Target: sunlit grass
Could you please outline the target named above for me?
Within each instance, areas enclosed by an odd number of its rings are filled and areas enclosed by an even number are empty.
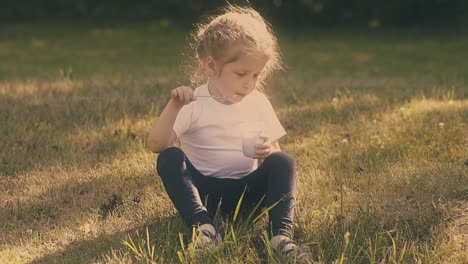
[[[463,263],[467,260],[464,231],[459,223],[466,219],[468,136],[467,61],[460,59],[468,56],[465,48],[468,38],[454,37],[451,33],[383,32],[312,31],[302,34],[279,30],[279,36],[286,63],[284,72],[276,74],[268,83],[267,91],[288,134],[281,142],[282,148],[296,157],[299,181],[299,193],[295,225],[297,241],[310,245],[315,261],[329,263]],[[0,168],[0,263],[81,263],[184,262],[182,245],[190,238],[190,232],[177,215],[155,171],[155,156],[145,148],[147,131],[167,101],[169,89],[187,81],[180,67],[187,32],[175,27],[165,31],[155,24],[114,27],[79,25],[71,33],[68,27],[45,25],[10,25],[0,32]],[[255,217],[221,218],[216,220],[226,238],[220,251],[191,261],[203,263],[235,263],[282,262],[265,243],[265,216],[253,225]]]

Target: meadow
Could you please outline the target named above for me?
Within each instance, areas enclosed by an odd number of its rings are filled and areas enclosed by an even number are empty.
[[[171,204],[155,171],[156,156],[145,147],[148,131],[169,98],[169,90],[188,82],[183,65],[188,58],[187,40],[189,29],[162,20],[149,23],[119,24],[4,24],[0,29],[0,263],[281,263],[280,257],[265,244],[266,217],[244,216],[233,219],[221,217],[215,219],[225,238],[223,245],[217,252],[193,258],[182,248],[191,235]],[[284,71],[277,72],[267,82],[266,90],[284,127],[289,133],[280,142],[282,149],[296,157],[299,182],[298,203],[296,207],[295,235],[298,241],[309,245],[316,263],[468,263],[468,70],[468,35],[466,31],[379,28],[375,30],[342,28],[297,30],[278,28],[277,33],[284,60]]]

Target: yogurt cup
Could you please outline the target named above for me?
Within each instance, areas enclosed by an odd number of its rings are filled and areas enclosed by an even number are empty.
[[[255,145],[260,144],[265,142],[262,138],[263,134],[263,129],[252,125],[244,124],[241,126],[242,140],[242,148],[243,154],[247,157],[251,158],[255,158]]]

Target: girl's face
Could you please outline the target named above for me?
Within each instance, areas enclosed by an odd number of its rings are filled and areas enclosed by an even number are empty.
[[[212,65],[208,65],[212,71],[212,75],[209,82],[210,92],[215,93],[221,93],[219,95],[229,98],[230,101],[234,103],[239,102],[256,88],[259,77],[263,70],[268,60],[267,56],[257,55],[241,54],[236,60],[223,64],[212,60]]]

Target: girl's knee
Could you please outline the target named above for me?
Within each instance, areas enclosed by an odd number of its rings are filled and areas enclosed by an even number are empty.
[[[180,168],[185,161],[185,155],[183,151],[179,148],[175,147],[170,147],[158,154],[156,163],[156,167],[157,171],[160,176],[167,170],[171,168]]]
[[[269,179],[275,183],[276,185],[280,185],[287,189],[296,189],[296,171],[295,164],[294,160],[292,156],[284,152],[275,152],[270,155],[264,162],[267,167],[268,165],[269,175]]]
[[[285,152],[281,151],[277,152],[275,152],[269,155],[265,160],[265,161],[269,160],[268,161],[277,166],[278,166],[285,167],[283,166],[294,168],[295,166],[294,158],[289,154]]]

